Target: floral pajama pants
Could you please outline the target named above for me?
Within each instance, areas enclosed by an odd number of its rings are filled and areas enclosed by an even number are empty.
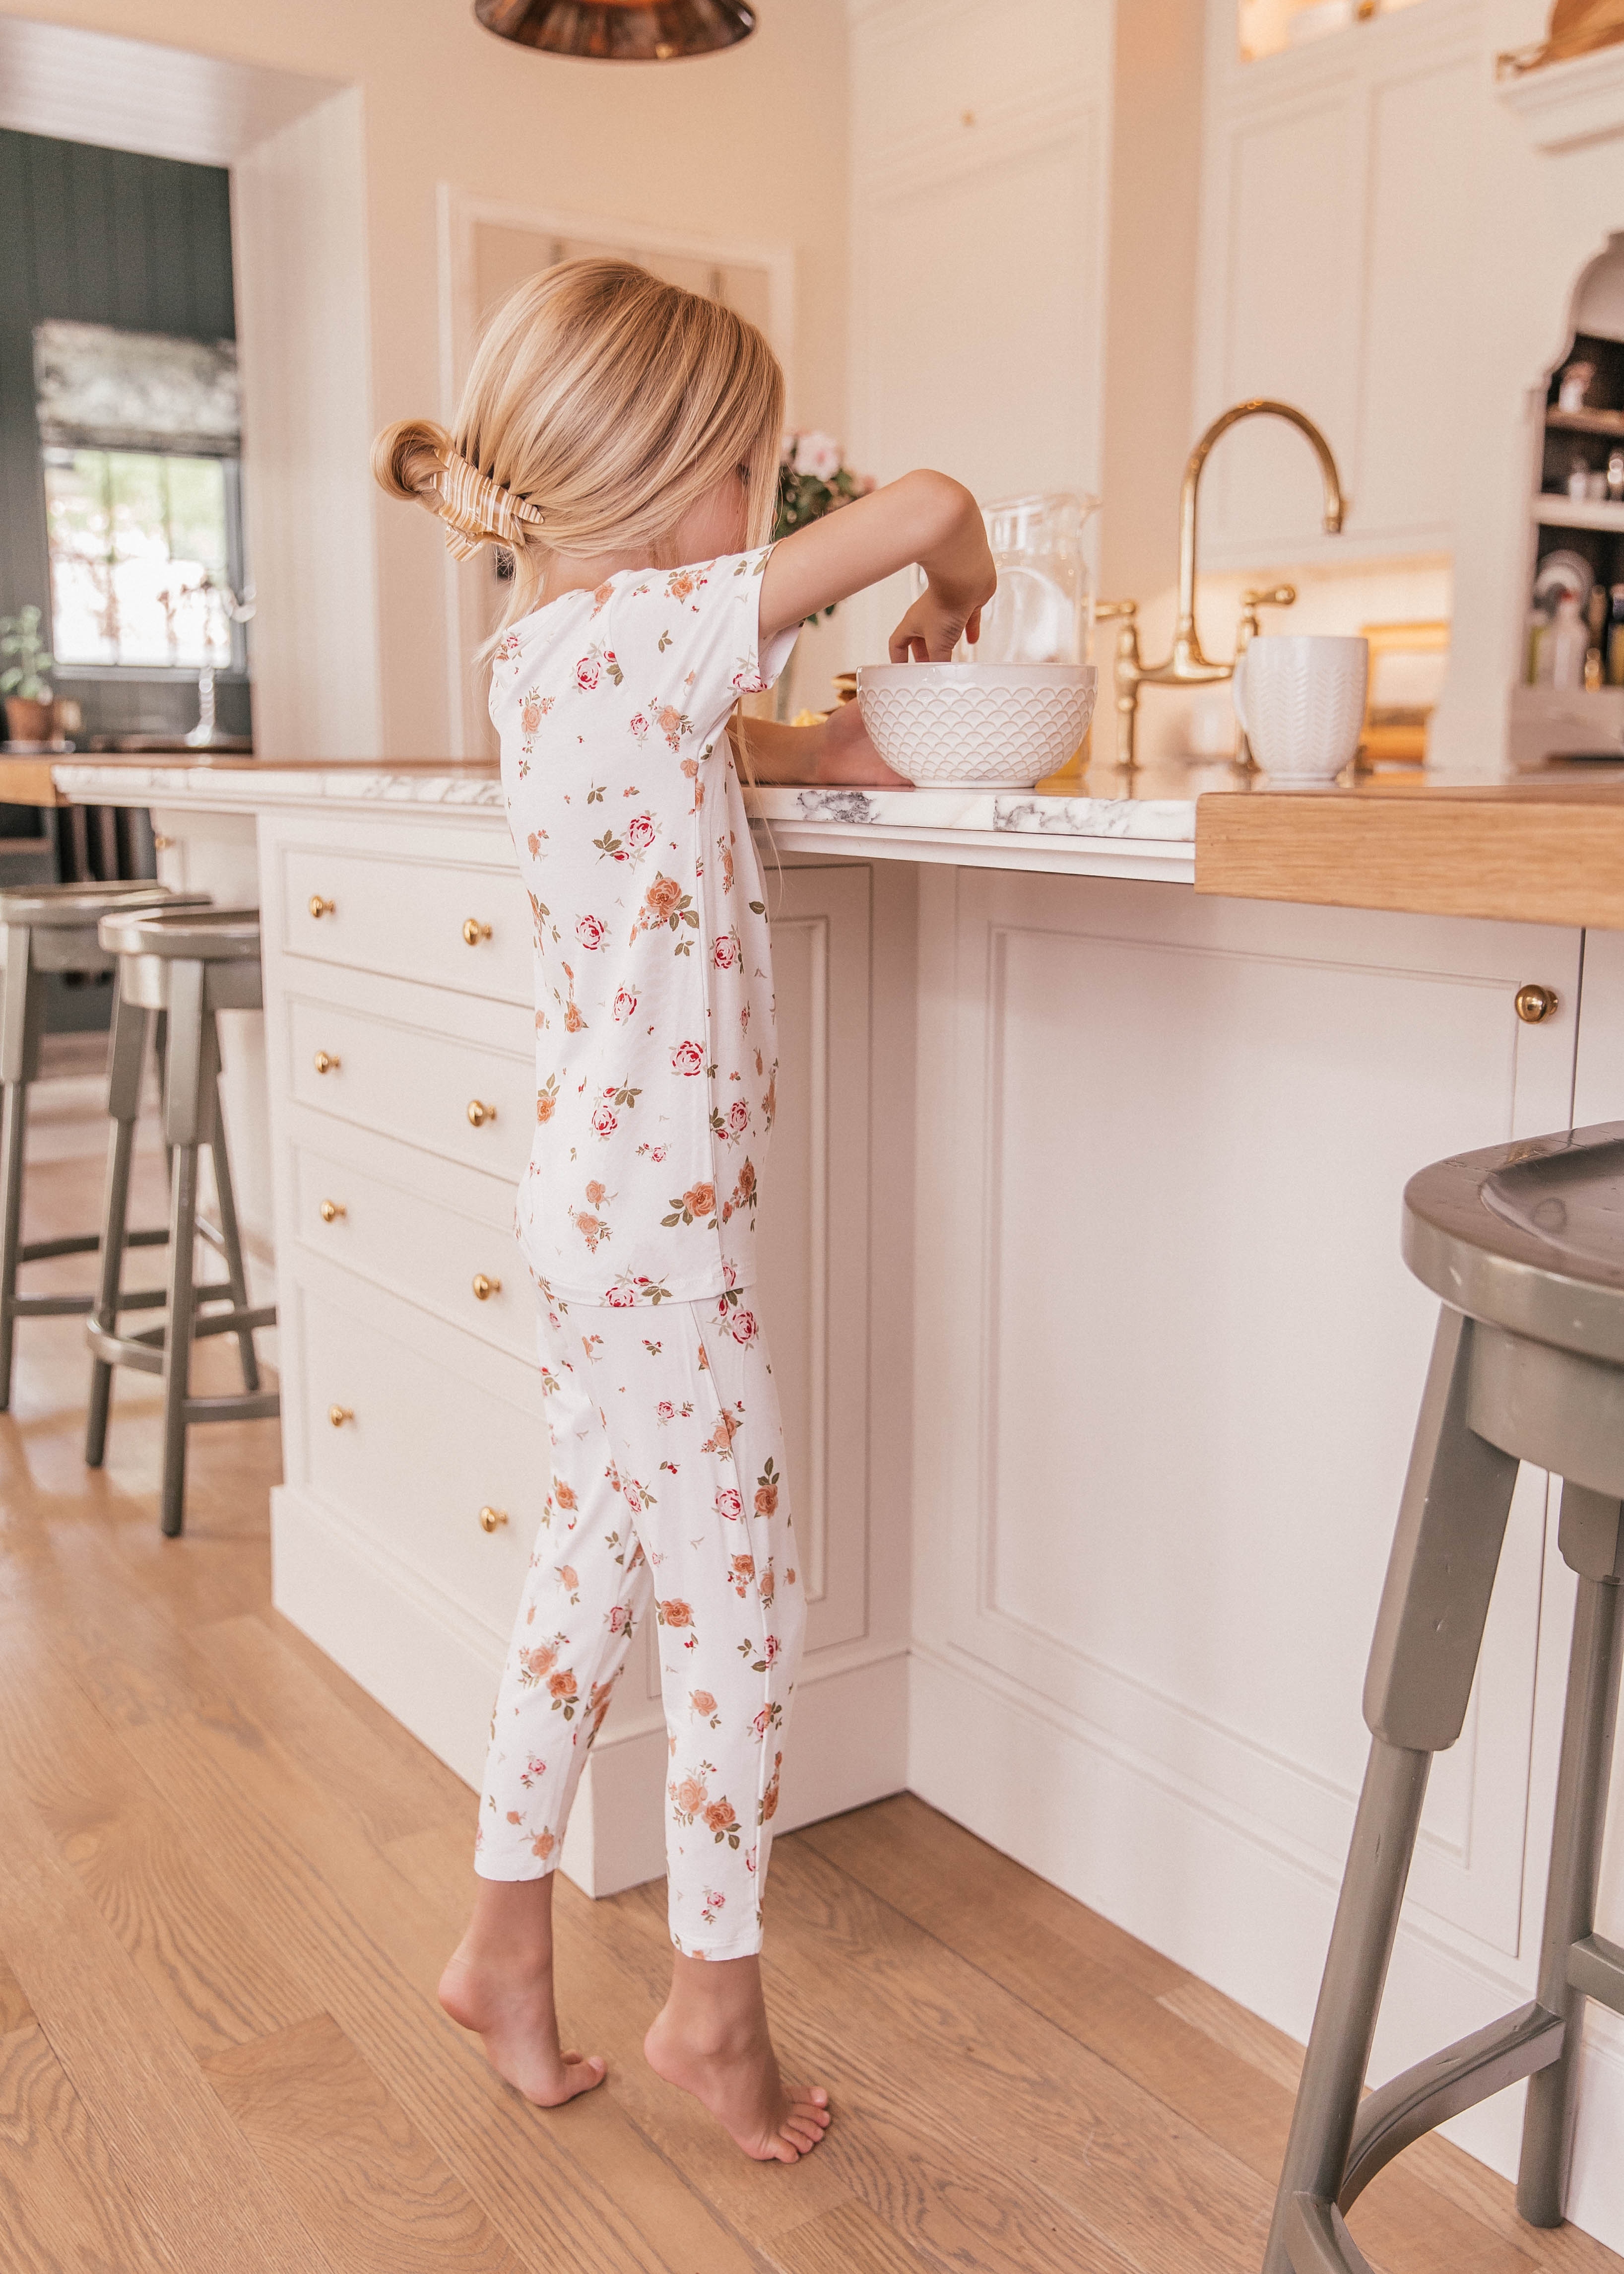
[[[782,1471],[783,1442],[776,1384],[748,1290],[714,1299],[621,1309],[540,1303],[541,1364],[553,1448],[553,1474],[494,1713],[475,1858],[478,1874],[496,1880],[539,1878],[555,1867],[579,1776],[648,1608],[656,1615],[669,1753],[666,1809],[669,1925],[681,1953],[725,1960],[760,1950],[763,1893],[778,1794],[784,1731],[804,1628],[804,1597]]]

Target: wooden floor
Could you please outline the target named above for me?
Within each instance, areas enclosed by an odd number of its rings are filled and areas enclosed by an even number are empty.
[[[77,1321],[25,1324],[14,1413],[0,1427],[0,2263],[7,2270],[206,2274],[1249,2274],[1257,2268],[1289,2109],[1297,2049],[1188,1975],[906,1796],[792,1835],[775,1848],[769,1916],[769,1987],[782,2044],[798,2071],[831,2087],[838,2120],[825,2144],[797,2168],[750,2166],[642,2064],[639,2039],[661,1996],[668,1959],[658,1886],[594,1904],[559,1880],[560,1978],[571,2037],[610,2057],[606,2087],[547,2115],[499,2084],[432,2000],[437,1971],[463,1919],[474,1809],[470,1794],[269,1609],[267,1495],[278,1462],[274,1424],[195,1430],[188,1535],[168,1544],[156,1533],[156,1385],[121,1382],[106,1473],[80,1464],[84,1364]],[[1506,2185],[1435,2140],[1387,2172],[1357,2208],[1355,2232],[1384,2274],[1615,2268],[1621,2263],[1572,2228],[1542,2236],[1518,2225]],[[95,1164],[57,1159],[30,1179],[34,1231],[65,1229],[94,1209]]]

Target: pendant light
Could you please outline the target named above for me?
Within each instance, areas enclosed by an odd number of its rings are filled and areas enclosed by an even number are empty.
[[[474,0],[477,20],[500,37],[550,53],[607,60],[663,61],[722,50],[747,38],[756,27],[756,12],[744,0]]]

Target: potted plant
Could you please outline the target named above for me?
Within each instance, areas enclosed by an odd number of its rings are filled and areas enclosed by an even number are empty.
[[[0,694],[4,695],[8,732],[12,742],[49,743],[54,737],[54,689],[47,675],[55,666],[40,637],[41,610],[31,603],[18,616],[0,618],[0,653],[17,659],[0,674]]]

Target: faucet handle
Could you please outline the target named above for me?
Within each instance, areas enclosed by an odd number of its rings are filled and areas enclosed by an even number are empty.
[[[1244,591],[1241,596],[1243,609],[1250,614],[1259,606],[1285,606],[1293,605],[1297,596],[1295,586],[1284,584],[1268,589]]]
[[[1137,601],[1132,599],[1106,601],[1096,599],[1093,605],[1094,620],[1099,621],[1123,619],[1132,620],[1137,616]]]

